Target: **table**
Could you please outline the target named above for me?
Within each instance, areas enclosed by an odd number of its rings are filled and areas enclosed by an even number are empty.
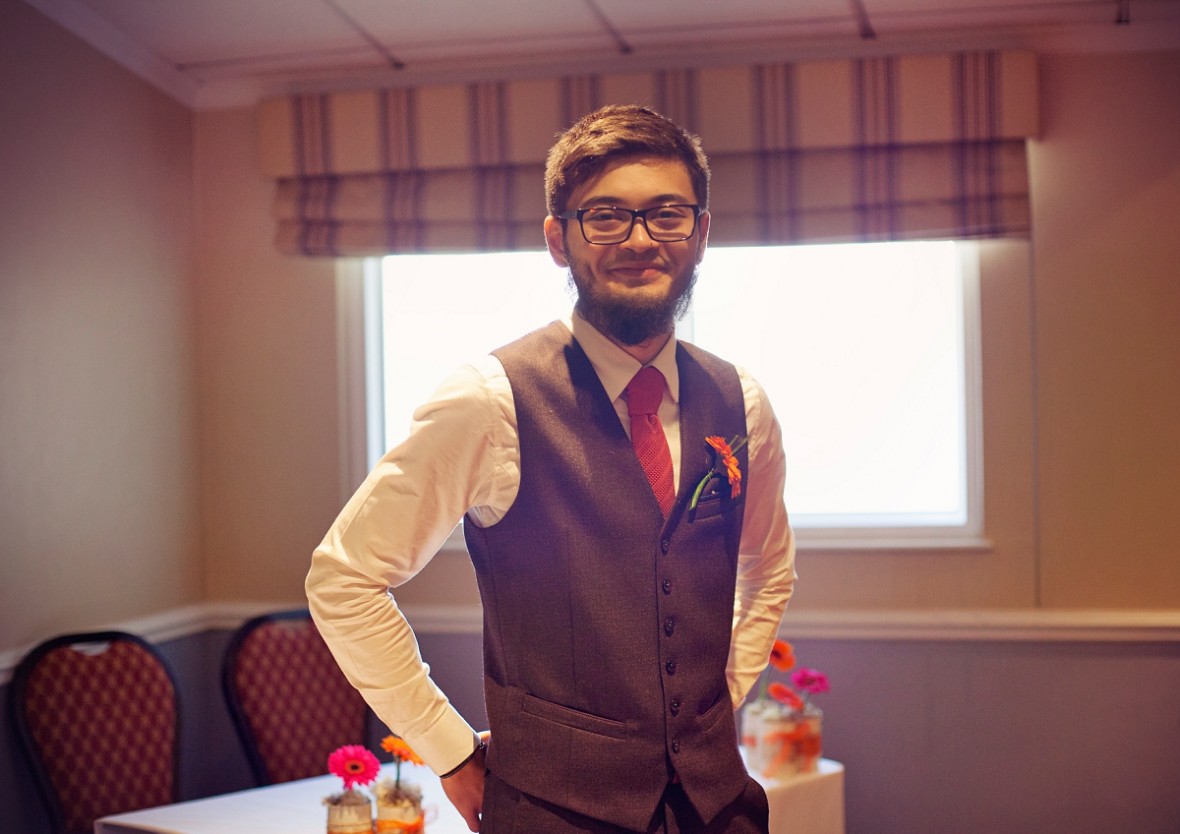
[[[342,789],[342,780],[332,774],[105,817],[95,822],[94,834],[244,834],[325,834],[327,810],[322,803],[323,798]],[[428,834],[470,834],[465,822],[446,798],[438,778],[427,767],[402,764],[402,779],[422,787]],[[394,776],[395,767],[392,763],[382,766],[382,776]]]
[[[832,760],[820,759],[817,773],[798,775],[784,780],[770,779],[754,774],[755,778],[766,791],[770,808],[769,834],[845,834],[844,787],[844,766]]]
[[[292,834],[325,834],[326,812],[322,798],[341,789],[340,778],[328,775],[106,817],[95,821],[94,834]],[[767,791],[770,804],[771,834],[844,834],[844,767],[835,761],[821,760],[819,772],[784,780],[757,778]],[[421,786],[427,818],[426,834],[469,834],[466,824],[446,798],[438,778],[424,766],[403,765],[402,778]],[[393,764],[383,765],[383,775],[393,775]]]

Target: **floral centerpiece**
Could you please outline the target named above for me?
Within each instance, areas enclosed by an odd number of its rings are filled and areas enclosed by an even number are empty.
[[[375,790],[377,802],[376,834],[421,834],[424,829],[425,817],[422,805],[422,791],[419,786],[402,780],[402,765],[406,762],[420,766],[424,762],[404,740],[394,735],[389,735],[382,740],[381,745],[384,750],[392,755],[395,763],[395,774],[394,778],[384,777],[378,783]]]
[[[375,781],[380,771],[380,763],[372,753],[361,745],[345,745],[335,750],[328,756],[328,771],[341,778],[345,790],[330,795],[323,800],[328,809],[327,834],[371,834],[373,829],[372,800],[368,794],[356,789]]]
[[[758,696],[744,708],[742,719],[742,744],[746,747],[748,760],[752,769],[767,777],[784,777],[816,771],[822,754],[822,711],[811,702],[811,696],[829,691],[830,686],[826,675],[812,667],[795,669],[796,663],[793,647],[785,641],[776,639],[770,655],[770,669],[762,678]],[[781,681],[771,679],[772,670],[784,673],[793,671],[790,678],[794,688]]]

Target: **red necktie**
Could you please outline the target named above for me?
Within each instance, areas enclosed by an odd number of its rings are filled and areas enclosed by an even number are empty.
[[[631,438],[633,447],[645,472],[664,516],[668,516],[674,501],[673,470],[669,449],[658,414],[665,386],[664,377],[658,369],[650,366],[641,369],[626,387],[628,411],[630,416]]]

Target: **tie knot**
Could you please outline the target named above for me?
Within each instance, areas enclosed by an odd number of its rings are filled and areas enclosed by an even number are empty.
[[[628,411],[630,416],[656,414],[662,399],[665,382],[663,375],[659,370],[651,366],[645,366],[637,373],[626,387]]]

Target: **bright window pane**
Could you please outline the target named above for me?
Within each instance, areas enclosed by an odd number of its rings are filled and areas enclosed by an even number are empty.
[[[978,529],[979,519],[969,518],[971,467],[980,465],[971,445],[973,392],[978,388],[977,371],[965,346],[974,342],[973,317],[978,316],[961,269],[963,244],[941,242],[709,249],[690,313],[680,326],[680,335],[750,370],[766,388],[783,429],[788,465],[787,501],[794,525],[818,533],[853,529],[888,536],[890,530]],[[568,313],[572,299],[564,274],[543,251],[499,254],[393,256],[383,259],[382,303],[385,448],[406,436],[413,411],[457,366]]]
[[[962,525],[967,521],[963,293],[954,243],[908,243],[768,248],[715,248],[708,250],[694,299],[691,340],[749,369],[767,391],[783,429],[788,461],[788,505],[796,526],[891,526]]]
[[[408,434],[413,412],[454,369],[568,313],[573,301],[563,270],[556,267],[546,252],[392,256],[384,258],[382,286],[386,447],[393,446]]]

